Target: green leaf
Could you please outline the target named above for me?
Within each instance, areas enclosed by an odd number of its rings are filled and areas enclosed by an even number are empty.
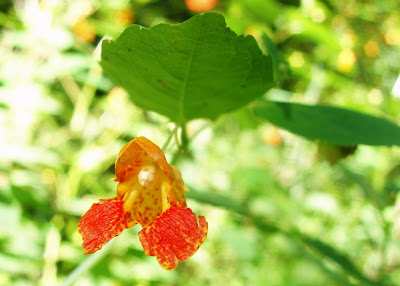
[[[116,41],[104,41],[102,48],[102,59],[101,64],[105,72],[117,84],[126,89],[135,103],[142,108],[154,111],[167,116],[173,121],[180,123],[196,118],[215,118],[221,114],[241,107],[263,94],[273,86],[273,70],[271,57],[263,54],[252,36],[237,35],[226,27],[224,16],[214,13],[204,13],[196,16],[183,23],[174,25],[166,24],[160,24],[150,28],[133,25],[127,28]]]
[[[294,133],[305,137],[311,140],[320,140],[339,145],[354,145],[358,144],[373,145],[384,145],[388,146],[395,145],[400,145],[400,127],[393,123],[384,119],[353,111],[336,107],[319,105],[313,106],[284,102],[264,101],[254,105],[254,110],[255,114],[269,121],[273,124]]]
[[[268,52],[268,55],[270,55],[272,59],[273,65],[274,74],[274,78],[275,82],[278,82],[279,80],[279,69],[280,61],[279,52],[277,47],[271,39],[265,34],[263,34],[262,39],[262,41],[264,45]]]
[[[256,19],[259,21],[273,24],[277,19],[285,10],[279,2],[275,0],[264,1],[266,0],[242,0],[240,1],[236,1],[240,3],[238,3],[246,14],[250,14],[252,18]],[[248,18],[244,17],[245,19]]]

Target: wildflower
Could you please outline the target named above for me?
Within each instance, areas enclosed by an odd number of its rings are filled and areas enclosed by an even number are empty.
[[[116,160],[115,171],[117,184],[117,194],[114,198],[106,199],[101,199],[99,203],[95,203],[83,216],[78,225],[78,230],[84,240],[82,244],[85,254],[94,253],[114,237],[119,235],[124,229],[132,227],[139,223],[144,227],[138,235],[146,255],[155,256],[162,267],[167,270],[172,270],[176,268],[179,261],[184,262],[193,255],[204,241],[207,235],[208,225],[204,217],[199,215],[199,223],[195,214],[187,207],[184,192],[188,190],[183,181],[179,170],[175,167],[168,164],[164,155],[160,148],[144,137],[138,137],[125,145],[121,150]]]

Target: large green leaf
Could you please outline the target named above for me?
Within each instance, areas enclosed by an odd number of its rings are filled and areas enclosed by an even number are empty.
[[[254,108],[255,114],[268,120],[273,124],[284,129],[312,140],[316,139],[339,145],[353,145],[357,144],[374,145],[400,145],[400,127],[393,123],[384,119],[357,112],[336,107],[319,105],[313,106],[284,102],[264,101],[257,104]]]
[[[101,64],[105,72],[117,84],[126,89],[135,103],[142,108],[155,111],[168,117],[175,122],[182,123],[195,118],[215,118],[221,114],[243,106],[266,92],[273,84],[273,70],[271,57],[263,54],[252,36],[237,35],[226,27],[225,19],[221,15],[214,13],[204,13],[196,16],[183,23],[174,25],[166,24],[160,24],[150,28],[133,25],[127,28],[116,41],[103,41]]]

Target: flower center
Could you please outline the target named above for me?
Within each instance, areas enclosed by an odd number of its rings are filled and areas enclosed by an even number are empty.
[[[140,171],[138,175],[138,179],[139,183],[143,186],[148,186],[154,181],[155,175],[156,168],[152,165],[145,165]]]
[[[164,211],[169,208],[168,193],[171,187],[166,177],[159,168],[157,164],[153,162],[142,162],[144,163],[129,171],[123,181],[118,183],[117,190],[118,196],[121,197],[124,202],[123,207],[125,212],[131,212],[132,219],[136,220],[143,225],[147,225],[151,222]]]

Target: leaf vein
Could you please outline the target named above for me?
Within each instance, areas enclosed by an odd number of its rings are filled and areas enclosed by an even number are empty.
[[[200,30],[199,31],[196,39],[194,44],[192,52],[191,52],[186,71],[186,73],[183,84],[182,91],[181,95],[179,99],[179,120],[182,125],[186,121],[184,113],[184,101],[186,96],[189,78],[191,71],[193,62],[193,58],[201,35],[203,29],[203,25],[202,25]]]

